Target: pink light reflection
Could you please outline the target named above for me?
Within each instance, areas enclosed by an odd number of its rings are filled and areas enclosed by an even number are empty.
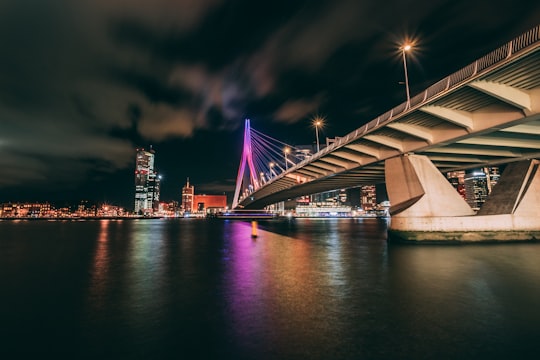
[[[230,222],[227,267],[224,276],[224,284],[232,328],[242,346],[256,348],[261,346],[276,347],[281,339],[296,339],[301,342],[306,335],[316,338],[322,337],[324,332],[319,333],[314,329],[308,329],[299,334],[298,329],[305,327],[306,319],[316,318],[318,313],[324,310],[319,303],[320,291],[328,288],[327,278],[320,283],[321,278],[318,274],[320,268],[319,259],[313,255],[309,241],[291,238],[259,229],[257,238],[253,240],[251,236],[251,227],[249,223],[241,222]]]

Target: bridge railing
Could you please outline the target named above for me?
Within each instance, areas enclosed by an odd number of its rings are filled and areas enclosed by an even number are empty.
[[[486,71],[491,67],[512,58],[515,54],[536,44],[540,41],[540,24],[534,28],[496,49],[470,64],[434,84],[410,99],[409,103],[405,102],[395,107],[367,123],[367,124],[358,129],[363,129],[362,131],[355,130],[339,140],[329,148],[325,148],[326,152],[345,144],[391,121],[398,116],[408,112],[424,104],[456,87],[462,83],[478,76]],[[350,141],[344,141],[347,137]]]

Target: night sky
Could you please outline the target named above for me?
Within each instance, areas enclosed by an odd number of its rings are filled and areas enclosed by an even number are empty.
[[[293,1],[211,0],[1,0],[0,11],[0,202],[29,201],[75,202],[84,199],[132,207],[135,148],[152,146],[156,151],[156,167],[163,176],[162,200],[178,200],[187,176],[198,193],[218,194],[232,192],[240,158],[244,118],[250,118],[252,127],[292,145],[313,143],[316,137],[310,120],[317,114],[327,118],[322,137],[343,136],[405,100],[404,73],[398,46],[408,37],[417,41],[408,63],[411,96],[540,23],[540,1],[485,0],[411,1],[396,0],[374,1],[346,0]]]

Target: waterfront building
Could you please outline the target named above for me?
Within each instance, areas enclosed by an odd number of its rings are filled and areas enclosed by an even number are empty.
[[[178,217],[182,212],[181,206],[179,202],[174,200],[172,201],[165,202],[160,200],[158,213],[160,216],[169,217]]]
[[[321,193],[319,193],[311,195],[311,199],[310,199],[312,203],[317,203],[328,202],[328,201],[337,203],[342,204],[346,204],[347,202],[347,193],[345,189],[340,189],[342,190],[334,190]]]
[[[51,216],[54,210],[49,203],[13,203],[9,202],[11,203],[0,204],[0,217],[38,217]]]
[[[0,218],[22,218],[26,219],[35,218],[45,218],[49,219],[60,218],[64,219],[86,217],[84,218],[101,217],[124,217],[129,215],[122,207],[110,204],[102,204],[98,206],[87,201],[83,200],[77,206],[69,206],[55,207],[48,203],[10,203],[0,204]]]
[[[187,177],[187,181],[186,185],[182,188],[182,194],[181,205],[184,212],[192,212],[193,206],[194,190],[194,186],[190,185],[189,180]]]
[[[194,195],[192,212],[205,213],[216,213],[225,211],[227,207],[227,200],[226,195],[211,195],[202,194],[198,195]]]
[[[81,200],[77,207],[77,210],[75,211],[75,215],[80,217],[84,217],[97,216],[97,208],[96,204],[89,202],[91,201],[85,200]]]
[[[295,217],[345,217],[352,216],[352,210],[350,206],[343,205],[337,204],[330,202],[324,203],[314,203],[307,205],[300,205],[296,207],[295,212]]]
[[[155,152],[151,147],[149,151],[139,147],[136,151],[135,180],[135,201],[134,210],[135,214],[148,214],[157,211],[159,201],[160,185],[160,178],[154,168]]]
[[[195,190],[193,185],[190,185],[188,177],[186,185],[182,189],[182,208],[185,213],[213,213],[222,212],[227,209],[227,199],[226,195],[213,195],[201,194],[195,195]]]
[[[99,217],[122,217],[126,215],[126,213],[124,209],[118,206],[113,205],[109,204],[102,204],[97,208],[96,212],[96,216]]]
[[[376,186],[374,185],[367,185],[361,187],[361,206],[364,211],[371,211],[376,209],[377,207]]]

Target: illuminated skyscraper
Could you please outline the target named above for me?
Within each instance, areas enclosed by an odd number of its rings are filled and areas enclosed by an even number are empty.
[[[492,189],[498,181],[500,176],[498,167],[485,167],[480,169],[473,169],[465,173],[464,181],[466,196],[466,200],[473,210],[479,210],[485,201]]]
[[[189,212],[193,211],[194,188],[194,186],[190,186],[189,179],[188,177],[186,185],[182,188],[182,208],[185,212]]]
[[[154,169],[154,164],[155,152],[152,148],[148,151],[142,148],[136,150],[135,183],[135,197],[134,212],[137,214],[146,214],[153,213],[157,208],[159,202],[160,184],[160,179],[157,173]]]

